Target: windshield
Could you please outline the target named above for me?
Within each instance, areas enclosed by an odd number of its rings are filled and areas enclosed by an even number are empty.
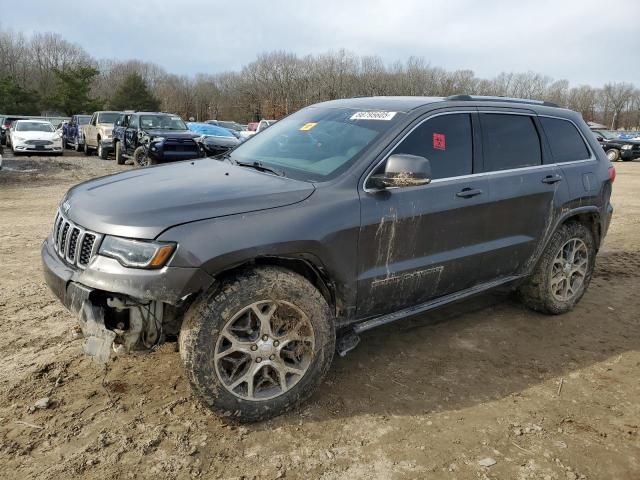
[[[103,112],[105,113],[100,113],[98,116],[97,123],[104,124],[113,124],[119,118],[120,114],[121,113],[115,112]]]
[[[239,162],[256,162],[283,172],[286,176],[307,181],[324,181],[336,176],[347,168],[366,148],[398,122],[400,115],[392,112],[358,112],[354,109],[319,107],[309,107],[281,120],[239,146],[230,155],[231,160]]]
[[[53,126],[47,122],[37,122],[21,121],[16,123],[15,131],[28,131],[49,132],[53,132],[54,130]]]
[[[77,123],[80,125],[84,125],[88,124],[91,118],[91,116],[78,116],[77,119]]]
[[[141,128],[146,129],[178,130],[188,130],[183,120],[177,116],[157,114],[159,115],[142,115],[140,118],[140,122]]]
[[[241,126],[233,122],[220,121],[219,120],[218,125],[225,128],[230,129],[237,131],[241,131],[243,130]]]
[[[232,137],[235,138],[229,130],[220,126],[210,124],[190,122],[187,126],[189,130],[201,135],[210,136]]]
[[[606,139],[618,139],[619,137],[617,133],[611,131],[603,130],[598,130],[597,132],[596,130],[596,134],[601,136],[605,138]]]

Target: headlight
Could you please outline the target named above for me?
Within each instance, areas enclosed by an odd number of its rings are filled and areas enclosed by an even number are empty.
[[[158,137],[153,137],[151,141],[154,142],[161,142],[165,140],[165,137],[157,136]]]
[[[624,145],[620,148],[623,150],[631,150],[633,146],[629,144],[625,145]]]
[[[106,236],[103,241],[98,254],[116,259],[121,264],[126,267],[154,269],[163,267],[177,247],[175,243],[142,241],[111,236]]]
[[[14,134],[12,138],[12,140],[19,142],[21,142],[25,140],[25,138]]]

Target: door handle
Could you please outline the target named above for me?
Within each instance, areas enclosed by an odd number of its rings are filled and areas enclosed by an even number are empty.
[[[457,197],[464,198],[469,198],[482,194],[482,190],[478,189],[464,188],[463,190],[457,193],[456,194]]]
[[[548,184],[554,184],[561,181],[562,180],[562,176],[557,174],[553,175],[548,175],[542,179],[542,182]]]

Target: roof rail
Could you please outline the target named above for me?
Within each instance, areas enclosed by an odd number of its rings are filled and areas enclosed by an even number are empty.
[[[539,105],[553,107],[559,107],[559,105],[552,102],[530,99],[523,99],[510,97],[496,96],[487,96],[465,95],[454,95],[446,97],[446,100],[455,101],[495,101],[511,103],[518,103],[534,105]]]

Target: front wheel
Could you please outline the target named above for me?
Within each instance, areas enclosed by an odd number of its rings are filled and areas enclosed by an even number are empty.
[[[590,230],[581,223],[571,222],[561,226],[553,235],[532,275],[527,282],[519,288],[519,295],[523,303],[534,310],[549,314],[559,314],[571,311],[584,294],[590,282],[595,264],[596,249],[593,235]]]
[[[115,141],[115,159],[117,164],[122,166],[125,162],[124,155],[123,157],[121,142],[117,141],[116,143]]]
[[[98,143],[98,147],[97,152],[98,157],[103,160],[107,160],[108,158],[108,152],[102,145],[101,141],[99,139]]]
[[[240,421],[261,421],[281,414],[295,407],[308,398],[319,384],[330,367],[335,346],[335,326],[328,304],[318,290],[305,277],[278,267],[266,267],[246,271],[222,282],[216,290],[201,297],[188,311],[180,335],[180,350],[191,385],[200,398],[208,407],[222,415],[233,417]]]
[[[85,156],[90,156],[91,154],[91,150],[89,148],[87,143],[85,141],[84,146],[84,152]]]
[[[150,159],[144,146],[140,146],[135,149],[133,156],[133,160],[135,165],[139,167],[145,167],[151,164]]]

